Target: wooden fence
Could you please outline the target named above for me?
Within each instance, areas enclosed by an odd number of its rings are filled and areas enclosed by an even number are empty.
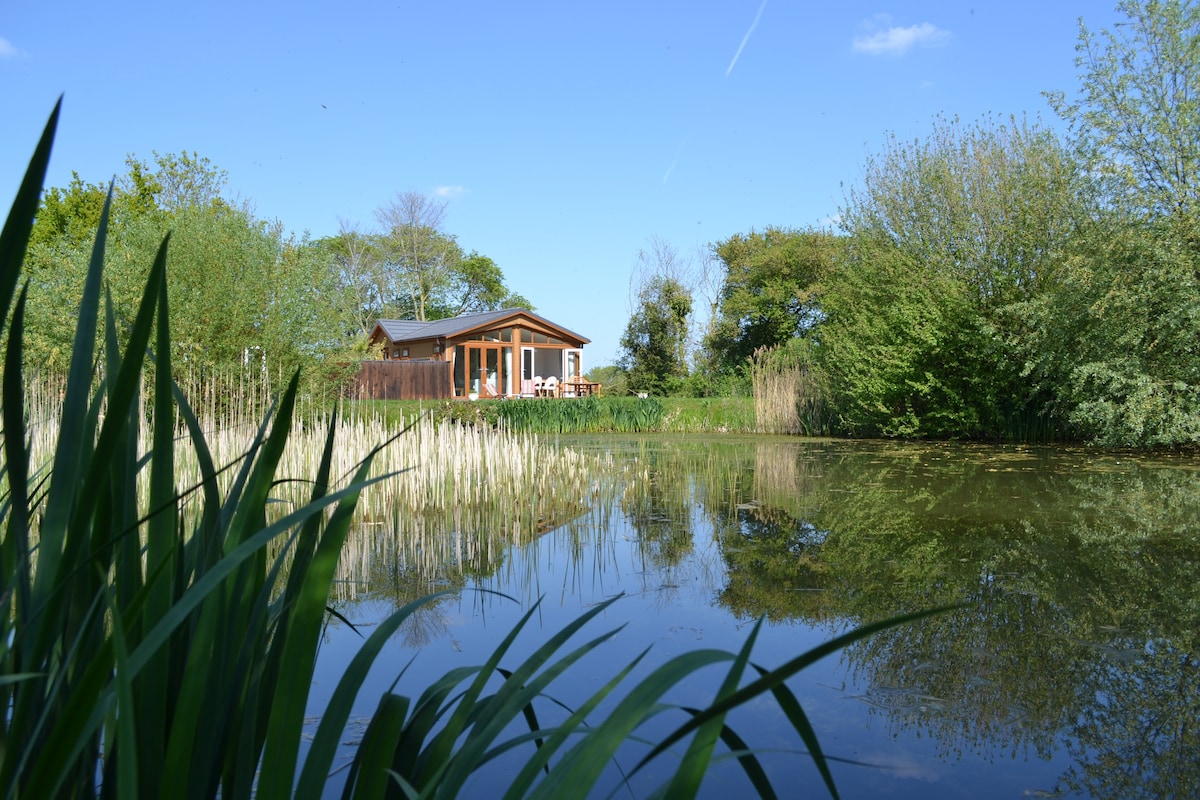
[[[362,399],[422,399],[427,400],[452,399],[454,394],[451,370],[452,364],[447,361],[380,361],[363,361],[356,379],[356,396]]]

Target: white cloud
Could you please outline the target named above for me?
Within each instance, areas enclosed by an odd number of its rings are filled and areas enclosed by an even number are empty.
[[[928,22],[906,27],[890,25],[890,17],[878,17],[869,25],[877,29],[880,25],[887,26],[872,32],[855,37],[853,41],[853,50],[871,55],[902,55],[915,46],[930,46],[942,44],[949,39],[950,33]]]
[[[439,186],[434,191],[435,196],[449,200],[457,198],[466,194],[469,190],[459,184],[452,186]]]
[[[18,49],[6,39],[0,36],[0,59],[15,58],[21,55],[21,51]]]

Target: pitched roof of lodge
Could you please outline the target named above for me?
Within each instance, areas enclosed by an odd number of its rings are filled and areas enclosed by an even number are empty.
[[[394,343],[457,336],[477,330],[486,330],[496,327],[498,323],[512,317],[523,316],[564,334],[566,338],[570,338],[583,343],[590,343],[589,339],[552,322],[524,308],[508,308],[500,310],[465,314],[455,317],[431,321],[399,320],[378,319],[375,325]]]

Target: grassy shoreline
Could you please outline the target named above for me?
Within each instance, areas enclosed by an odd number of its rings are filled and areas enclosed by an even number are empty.
[[[379,417],[393,430],[403,426],[419,415],[430,414],[436,419],[448,418],[463,422],[480,423],[493,426],[503,417],[511,429],[546,432],[547,428],[513,423],[519,413],[505,414],[508,409],[518,412],[528,408],[530,417],[542,416],[556,424],[553,432],[569,433],[586,432],[727,433],[759,433],[755,415],[755,400],[751,397],[688,398],[651,398],[648,402],[658,410],[652,415],[646,415],[652,423],[635,430],[613,424],[612,408],[635,408],[647,402],[634,398],[602,398],[593,404],[599,408],[595,414],[580,413],[581,425],[578,429],[563,422],[574,409],[585,409],[594,403],[588,400],[564,399],[530,399],[459,401],[381,400],[350,401],[347,406],[350,412],[367,418]]]

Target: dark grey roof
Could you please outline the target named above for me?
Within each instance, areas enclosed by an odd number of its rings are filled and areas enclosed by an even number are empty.
[[[421,331],[430,323],[405,320],[387,320],[381,319],[376,322],[392,341],[415,338],[422,338]]]
[[[522,315],[562,332],[570,337],[585,343],[591,341],[524,308],[508,308],[500,310],[466,314],[451,318],[424,322],[409,320],[394,320],[378,319],[377,324],[393,343],[453,336],[479,328],[486,328],[507,318]]]

